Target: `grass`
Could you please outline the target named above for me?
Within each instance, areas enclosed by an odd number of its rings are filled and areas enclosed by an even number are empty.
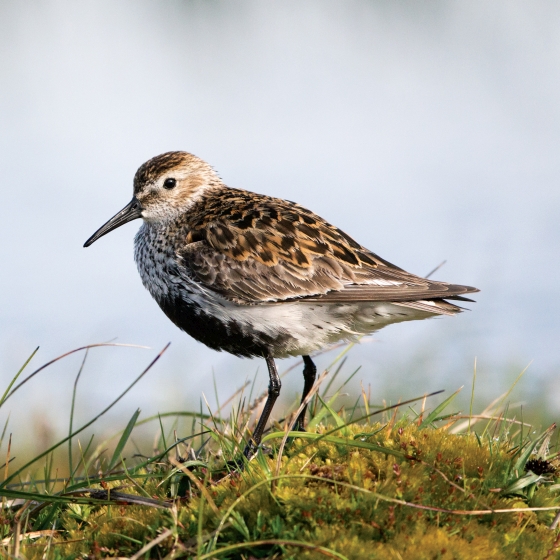
[[[74,403],[81,367],[74,387],[68,435],[42,453],[15,467],[12,447],[5,423],[1,443],[6,457],[0,491],[2,502],[0,530],[0,555],[4,558],[51,559],[84,558],[142,558],[252,559],[257,558],[418,559],[507,558],[540,559],[555,558],[560,545],[557,514],[560,510],[560,466],[555,425],[539,431],[527,425],[509,409],[508,400],[512,388],[479,414],[474,413],[474,378],[468,415],[455,410],[458,391],[449,396],[427,395],[382,408],[373,405],[363,390],[352,405],[341,406],[342,389],[351,376],[339,381],[347,347],[321,376],[310,401],[310,419],[307,433],[291,432],[298,411],[295,404],[285,419],[274,423],[263,439],[263,449],[240,469],[233,469],[263,404],[265,395],[252,396],[252,388],[245,386],[213,412],[207,407],[197,412],[170,413],[142,419],[137,410],[124,427],[107,442],[79,438],[144,376],[159,359],[159,353],[133,383],[99,414],[81,426],[74,426]],[[158,436],[150,452],[136,451],[133,442],[141,426],[151,423]],[[31,358],[11,381],[0,402],[0,406],[53,361],[19,381]],[[229,417],[222,413],[233,402]]]

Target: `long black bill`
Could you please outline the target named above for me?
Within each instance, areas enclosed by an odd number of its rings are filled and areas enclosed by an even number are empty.
[[[84,247],[88,247],[101,237],[124,224],[141,217],[142,207],[139,201],[134,197],[129,204],[114,216],[100,228],[85,242]]]

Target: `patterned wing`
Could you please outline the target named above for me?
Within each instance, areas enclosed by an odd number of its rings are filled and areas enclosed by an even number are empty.
[[[476,290],[471,288],[428,281],[404,271],[364,248],[343,232],[310,211],[294,203],[229,188],[218,197],[203,199],[190,213],[187,243],[178,255],[180,262],[195,280],[228,299],[242,303],[272,302],[305,297],[315,301],[345,302],[360,301],[406,301],[418,299],[447,297]]]

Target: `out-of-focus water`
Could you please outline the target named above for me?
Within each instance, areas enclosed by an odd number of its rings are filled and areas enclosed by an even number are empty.
[[[132,257],[132,241],[138,222],[124,227],[85,250],[82,242],[130,199],[133,173],[145,159],[174,148],[191,151],[213,164],[228,184],[297,201],[321,214],[383,257],[414,273],[425,274],[445,258],[448,261],[434,278],[480,287],[473,310],[460,316],[391,327],[351,352],[347,370],[363,365],[359,377],[381,397],[394,398],[469,383],[476,356],[481,386],[498,393],[513,374],[532,361],[524,385],[527,395],[539,396],[554,409],[560,402],[557,384],[560,330],[559,264],[560,158],[560,4],[550,1],[473,3],[468,1],[419,3],[411,1],[149,2],[127,1],[0,3],[0,173],[2,193],[0,303],[0,369],[4,386],[34,347],[40,345],[37,365],[75,346],[112,339],[151,346],[155,351],[120,349],[91,351],[77,396],[82,416],[100,409],[168,340],[174,343],[152,373],[123,401],[115,415],[129,415],[138,404],[148,413],[193,405],[203,392],[213,401],[212,370],[223,397],[260,369],[259,388],[267,386],[264,364],[216,353],[190,340],[166,319],[141,285]],[[37,422],[66,423],[72,383],[81,358],[75,357],[47,370],[7,405],[16,421],[33,416]],[[300,374],[292,373],[285,385],[288,402],[301,390]],[[332,353],[317,361],[325,367]]]

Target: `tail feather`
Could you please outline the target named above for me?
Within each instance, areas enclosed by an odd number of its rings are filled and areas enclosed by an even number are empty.
[[[395,305],[406,307],[438,315],[448,315],[452,316],[463,311],[465,309],[442,299],[435,299],[433,300],[424,300],[405,302],[391,302]],[[460,298],[468,301],[467,298]]]

